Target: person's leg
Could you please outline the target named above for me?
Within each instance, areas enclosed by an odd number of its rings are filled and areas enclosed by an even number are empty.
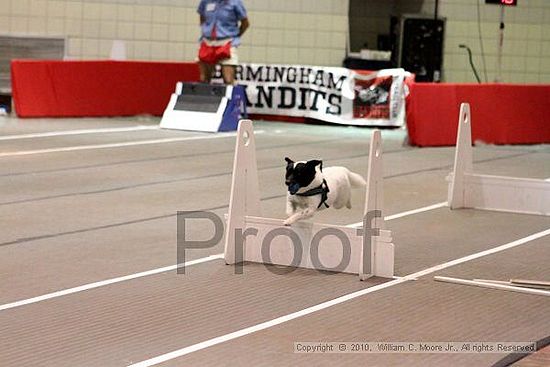
[[[235,80],[235,69],[236,69],[234,65],[222,65],[222,76],[225,84],[228,85],[233,85]]]
[[[231,53],[230,58],[220,61],[221,67],[222,75],[225,85],[231,85],[235,84],[236,67],[239,63],[238,51],[236,47],[231,47]]]
[[[212,76],[214,68],[214,66],[209,64],[204,63],[201,61],[199,61],[200,77],[201,82],[208,83],[210,83]]]

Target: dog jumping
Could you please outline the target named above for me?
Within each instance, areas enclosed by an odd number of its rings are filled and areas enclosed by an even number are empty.
[[[288,189],[286,211],[288,217],[284,222],[284,226],[289,226],[297,221],[310,218],[314,215],[315,211],[331,207],[338,209],[345,207],[351,210],[351,188],[358,188],[366,186],[366,182],[362,176],[347,169],[339,166],[323,168],[321,160],[300,161],[296,162],[286,156],[285,160],[287,163],[286,170],[285,183]]]

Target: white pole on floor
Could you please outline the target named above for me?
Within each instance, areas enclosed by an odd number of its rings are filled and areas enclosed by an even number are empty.
[[[532,289],[493,283],[486,283],[478,281],[447,277],[439,276],[434,276],[434,280],[442,282],[481,287],[493,289],[511,291],[536,295],[546,296],[550,296],[550,291],[546,291],[537,289]]]

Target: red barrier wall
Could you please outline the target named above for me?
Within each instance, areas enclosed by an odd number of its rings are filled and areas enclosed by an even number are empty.
[[[162,114],[178,81],[199,81],[199,71],[196,63],[147,62],[131,61],[45,61],[15,60],[11,62],[12,82],[12,90],[16,112],[19,117],[63,117],[86,116],[129,116],[143,114],[163,115]]]
[[[472,122],[472,138],[474,142],[478,140],[493,144],[519,144],[550,143],[550,85],[477,84],[448,84],[414,83],[411,88],[407,103],[407,124],[410,143],[419,146],[442,146],[455,145],[460,103],[469,102],[471,106]]]
[[[199,81],[199,71],[196,63],[122,61],[61,61],[13,60],[11,65],[13,98],[17,114],[21,117],[123,116],[129,116],[143,114],[162,115],[177,81]],[[550,85],[470,84],[451,84],[409,83],[410,94],[407,100],[407,123],[410,143],[419,146],[442,146],[455,144],[459,107],[461,102],[471,103],[473,139],[493,144],[519,144],[550,143]]]

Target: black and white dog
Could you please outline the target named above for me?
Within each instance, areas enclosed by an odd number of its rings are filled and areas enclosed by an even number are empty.
[[[345,206],[349,209],[351,208],[351,188],[360,187],[365,187],[366,183],[362,176],[351,171],[344,167],[328,167],[323,170],[322,161],[318,160],[303,161],[295,162],[287,157],[285,159],[287,163],[285,184],[288,186],[287,199],[287,206],[286,211],[288,218],[284,221],[284,225],[288,226],[300,220],[312,217],[316,210],[332,207],[339,209]]]

